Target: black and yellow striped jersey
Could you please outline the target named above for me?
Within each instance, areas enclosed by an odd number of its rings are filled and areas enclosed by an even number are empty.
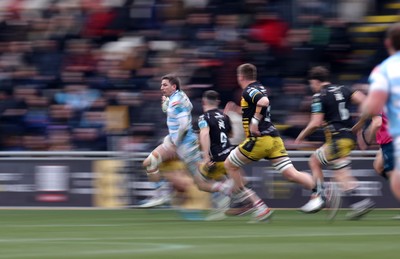
[[[248,85],[243,91],[241,100],[242,116],[243,125],[246,136],[248,137],[252,136],[249,130],[249,124],[256,110],[257,103],[262,97],[267,96],[267,90],[260,82],[255,82]],[[259,130],[262,136],[266,136],[267,135],[275,137],[275,136],[279,136],[279,132],[274,126],[271,121],[270,114],[270,106],[261,108],[261,113],[263,117],[259,124]]]

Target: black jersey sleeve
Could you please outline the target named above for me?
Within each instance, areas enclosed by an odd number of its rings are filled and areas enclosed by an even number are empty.
[[[346,100],[351,99],[351,97],[354,93],[358,91],[359,90],[354,90],[349,87],[345,86],[343,86],[342,89],[342,91],[344,95]]]

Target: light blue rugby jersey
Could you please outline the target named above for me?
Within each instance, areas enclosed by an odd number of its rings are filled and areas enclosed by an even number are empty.
[[[197,139],[197,137],[192,128],[192,120],[191,111],[193,106],[186,94],[183,91],[177,90],[169,98],[169,102],[167,112],[167,125],[171,139],[174,144],[178,146],[178,145],[192,142]],[[177,143],[178,139],[179,120],[183,120],[187,123],[186,134],[181,143]]]
[[[369,91],[384,91],[388,93],[388,99],[386,103],[386,107],[387,115],[389,119],[389,129],[390,133],[393,137],[400,136],[400,51],[395,54],[391,56],[386,59],[372,71],[370,77],[369,76],[370,86]]]

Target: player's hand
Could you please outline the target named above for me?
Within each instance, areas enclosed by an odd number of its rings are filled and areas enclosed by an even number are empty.
[[[165,114],[166,113],[168,108],[169,102],[169,98],[165,96],[162,96],[161,100],[161,104],[162,110]]]
[[[363,136],[362,137],[362,133],[363,135],[362,130],[358,130],[356,136],[357,134],[357,143],[361,151],[362,150],[366,150],[368,147],[367,143],[365,142]]]
[[[258,125],[251,123],[250,122],[249,128],[251,135],[252,136],[256,137],[261,136],[261,134],[259,130]]]
[[[215,170],[216,166],[215,162],[211,161],[206,161],[208,162],[204,162],[203,165],[203,170],[208,173],[213,172],[211,171]]]

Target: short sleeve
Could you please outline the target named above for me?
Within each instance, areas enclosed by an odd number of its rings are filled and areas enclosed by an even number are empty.
[[[311,113],[324,113],[321,97],[321,95],[319,94],[314,94],[312,100],[311,109]]]
[[[243,94],[244,99],[249,103],[253,103],[256,104],[263,96],[262,92],[259,90],[253,87],[250,87],[246,89]]]
[[[378,66],[374,68],[370,75],[369,80],[370,85],[369,90],[370,91],[378,91],[376,90],[388,92],[389,90],[389,85],[386,75],[385,77],[384,69],[382,66]]]
[[[198,120],[198,125],[200,129],[206,128],[209,127],[209,126],[206,120],[205,119],[204,115],[201,115]]]

